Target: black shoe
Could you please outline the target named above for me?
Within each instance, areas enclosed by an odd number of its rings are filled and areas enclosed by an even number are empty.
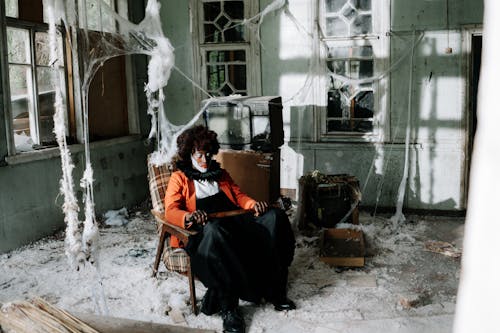
[[[232,333],[245,333],[245,323],[243,317],[236,308],[235,309],[227,310],[221,312],[221,316],[223,320],[223,332]]]
[[[276,311],[294,310],[296,307],[295,303],[291,300],[285,297],[285,298],[279,301],[273,302],[274,307]]]

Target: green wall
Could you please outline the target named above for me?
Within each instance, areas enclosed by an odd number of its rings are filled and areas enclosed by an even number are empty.
[[[63,198],[59,193],[59,180],[61,176],[61,168],[59,156],[47,159],[4,166],[0,168],[0,253],[13,249],[51,234],[65,226],[62,211]],[[94,183],[95,209],[97,217],[109,210],[125,207],[131,207],[144,201],[148,196],[148,189],[146,171],[146,148],[141,140],[136,138],[129,142],[112,144],[98,143],[91,153],[95,179]],[[80,200],[82,192],[78,184],[84,164],[84,158],[82,152],[72,154],[75,165],[73,173],[75,181],[75,189]]]
[[[386,102],[380,112],[380,134],[376,139],[358,140],[333,139],[321,140],[317,134],[320,126],[317,120],[322,106],[316,97],[322,88],[317,74],[325,71],[314,62],[317,44],[310,34],[315,26],[316,1],[304,0],[292,0],[287,2],[290,10],[300,23],[299,27],[282,12],[267,14],[261,27],[261,75],[262,95],[282,95],[285,103],[283,112],[286,147],[282,150],[281,187],[297,189],[300,176],[314,169],[327,173],[347,173],[356,175],[365,188],[362,205],[395,207],[404,166],[406,121],[409,101],[408,96],[411,89],[411,126],[409,156],[409,174],[404,208],[460,211],[466,209],[467,189],[467,174],[470,152],[466,149],[469,129],[468,84],[468,65],[470,54],[465,43],[472,30],[481,30],[484,2],[475,0],[448,1],[450,7],[446,10],[446,0],[391,1],[387,34],[388,50],[385,60],[388,66],[398,61],[413,43],[413,30],[417,37],[423,33],[423,39],[416,45],[413,59],[412,78],[410,83],[410,57],[406,57],[388,76],[387,84],[378,88]],[[176,47],[177,64],[187,73],[192,73],[191,37],[188,33],[190,25],[188,1],[168,0],[162,2],[164,31]],[[185,111],[193,97],[192,86],[184,79],[176,79],[167,86],[167,112],[173,112],[172,120],[185,123],[198,108],[194,105],[191,113]],[[260,0],[262,11],[272,0]],[[448,46],[452,48],[452,54],[444,52]]]

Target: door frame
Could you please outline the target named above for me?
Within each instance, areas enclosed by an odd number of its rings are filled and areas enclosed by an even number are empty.
[[[473,148],[472,146],[473,140],[472,130],[474,125],[474,119],[472,110],[473,96],[473,58],[472,47],[473,37],[478,36],[483,36],[483,25],[472,25],[470,26],[464,26],[462,30],[463,69],[462,70],[465,80],[465,85],[464,122],[464,130],[465,130],[463,147],[464,153],[464,168],[461,185],[463,194],[462,205],[466,209],[467,209],[470,172]]]

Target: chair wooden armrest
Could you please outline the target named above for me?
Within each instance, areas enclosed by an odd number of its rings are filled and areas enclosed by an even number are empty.
[[[163,214],[155,210],[151,210],[151,212],[155,218],[160,224],[161,222],[162,229],[164,229],[167,233],[176,237],[185,244],[187,244],[189,236],[195,235],[198,232],[188,230],[173,224],[167,220]]]

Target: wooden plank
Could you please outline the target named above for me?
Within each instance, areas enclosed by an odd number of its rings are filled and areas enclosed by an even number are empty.
[[[364,265],[364,257],[320,257],[320,260],[331,266],[356,267],[363,267]]]
[[[76,313],[74,315],[95,329],[102,333],[181,333],[216,333],[216,330],[209,330],[193,328],[163,324],[159,324],[150,322],[139,321],[121,318],[103,316],[99,316],[91,314]]]

